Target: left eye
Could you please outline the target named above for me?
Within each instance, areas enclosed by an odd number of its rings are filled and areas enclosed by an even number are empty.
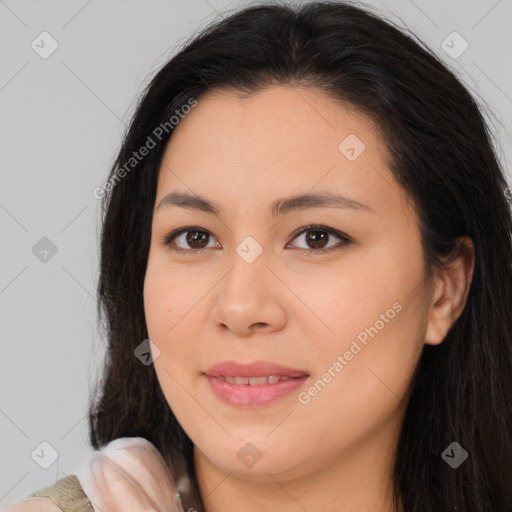
[[[294,233],[292,239],[294,239],[305,235],[305,243],[310,245],[307,247],[298,247],[309,252],[326,252],[332,249],[337,249],[351,242],[351,240],[344,234],[336,230],[322,226],[308,226],[297,233]],[[327,246],[327,242],[333,237],[337,238],[339,242],[333,245]]]
[[[314,225],[316,226],[307,226],[296,232],[292,235],[292,240],[306,234],[304,240],[309,246],[297,248],[307,252],[323,253],[340,248],[352,242],[351,239],[343,233],[328,227]],[[181,252],[194,253],[199,252],[205,249],[216,247],[221,247],[219,243],[209,245],[210,239],[210,233],[202,228],[196,227],[186,227],[173,231],[164,238],[164,244],[168,246],[173,250]],[[182,239],[183,243],[188,244],[189,248],[177,246],[175,242]],[[327,245],[332,237],[337,238],[339,241],[333,245]]]

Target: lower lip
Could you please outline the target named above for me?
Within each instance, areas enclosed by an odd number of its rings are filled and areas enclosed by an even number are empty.
[[[271,403],[301,387],[308,378],[307,375],[298,378],[294,378],[270,384],[258,385],[235,385],[221,380],[215,377],[205,375],[209,382],[213,391],[218,398],[231,405],[238,407],[259,407]]]

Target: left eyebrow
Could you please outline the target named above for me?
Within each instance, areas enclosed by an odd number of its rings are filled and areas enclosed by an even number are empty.
[[[351,199],[341,195],[329,193],[318,193],[314,194],[303,194],[287,198],[279,199],[273,202],[270,207],[270,211],[273,217],[286,214],[295,210],[302,210],[315,207],[331,207],[345,209],[351,209],[362,210],[375,213],[373,209],[357,200]]]
[[[303,210],[315,207],[331,207],[345,209],[353,209],[376,213],[372,208],[356,200],[345,197],[337,194],[327,193],[308,193],[280,199],[273,201],[269,208],[270,214],[274,217],[282,216],[292,211],[299,210]],[[179,207],[198,210],[218,216],[222,211],[220,205],[198,195],[194,195],[187,193],[170,193],[162,199],[156,209],[158,211],[161,207],[174,205]]]

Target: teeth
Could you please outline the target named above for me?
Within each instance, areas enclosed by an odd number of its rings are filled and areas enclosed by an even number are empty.
[[[249,378],[245,377],[219,376],[218,379],[224,381],[230,384],[239,385],[259,385],[272,384],[281,381],[288,380],[292,377],[287,376],[271,375],[270,376],[254,377]]]

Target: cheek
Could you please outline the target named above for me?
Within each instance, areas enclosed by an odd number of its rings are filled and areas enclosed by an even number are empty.
[[[187,272],[180,271],[180,269],[170,268],[165,263],[159,262],[162,258],[149,256],[144,285],[144,308],[149,337],[153,341],[167,344],[167,340],[172,340],[173,334],[180,328],[182,323],[193,311],[193,307],[198,301],[200,297],[200,291]]]
[[[193,333],[182,332],[187,325],[187,314],[189,300],[176,283],[176,271],[171,272],[164,264],[157,265],[156,258],[149,258],[144,284],[144,306],[148,336],[160,351],[158,357],[154,358],[154,369],[163,394],[169,406],[175,414],[187,409],[187,404],[190,398],[183,390],[189,388],[190,368],[184,361],[192,362],[197,359],[190,353],[193,348],[193,343],[186,343],[187,338],[191,338]],[[190,279],[189,284],[184,290],[190,290]],[[177,414],[178,421],[182,418]],[[180,339],[178,343],[178,332]]]
[[[370,410],[383,411],[401,398],[406,392],[422,350],[428,310],[426,305],[421,254],[418,250],[417,257],[401,260],[399,254],[387,258],[381,252],[379,260],[355,262],[348,273],[339,272],[337,278],[325,280],[321,292],[308,289],[308,303],[327,327],[322,327],[323,342],[315,344],[315,377],[320,380],[315,390],[310,390],[318,404],[344,408],[364,414]],[[315,329],[304,319],[302,329],[311,333]],[[316,338],[310,333],[310,339]]]
[[[324,435],[329,439],[336,439],[340,447],[349,440],[355,440],[366,432],[380,428],[382,422],[394,416],[409,387],[412,376],[421,352],[421,324],[418,320],[421,310],[415,300],[394,300],[398,295],[391,293],[386,297],[373,296],[360,303],[361,307],[357,309],[349,299],[338,300],[332,307],[337,314],[333,327],[339,335],[324,338],[324,343],[318,343],[312,358],[315,362],[315,372],[309,386],[298,398],[299,410],[304,413],[305,423],[324,424]],[[357,297],[355,292],[350,298]]]
[[[148,264],[144,285],[144,309],[149,338],[156,343],[163,338],[172,326],[173,303],[171,299],[172,295],[168,293],[168,288],[165,275],[153,269]]]
[[[316,282],[316,286],[305,282],[300,291],[300,296],[305,298],[309,311],[298,317],[309,340],[322,339],[326,341],[317,344],[319,351],[327,353],[343,351],[348,349],[352,341],[360,334],[359,340],[364,343],[366,338],[371,339],[369,334],[364,331],[376,323],[380,339],[385,331],[389,331],[389,326],[398,323],[402,314],[398,312],[406,294],[406,285],[397,281],[390,283],[388,277],[389,269],[361,262],[357,265],[342,268],[330,275],[324,275]]]
[[[190,391],[195,377],[200,374],[201,348],[197,340],[201,339],[200,331],[207,322],[201,300],[205,300],[205,288],[210,289],[215,281],[208,283],[208,279],[196,278],[191,278],[190,272],[177,268],[170,268],[167,262],[159,254],[149,259],[144,283],[144,306],[148,337],[158,348],[160,352],[158,357],[154,359],[155,370],[162,389],[171,407],[178,400],[186,400],[187,396],[181,396],[183,391],[180,384]]]

